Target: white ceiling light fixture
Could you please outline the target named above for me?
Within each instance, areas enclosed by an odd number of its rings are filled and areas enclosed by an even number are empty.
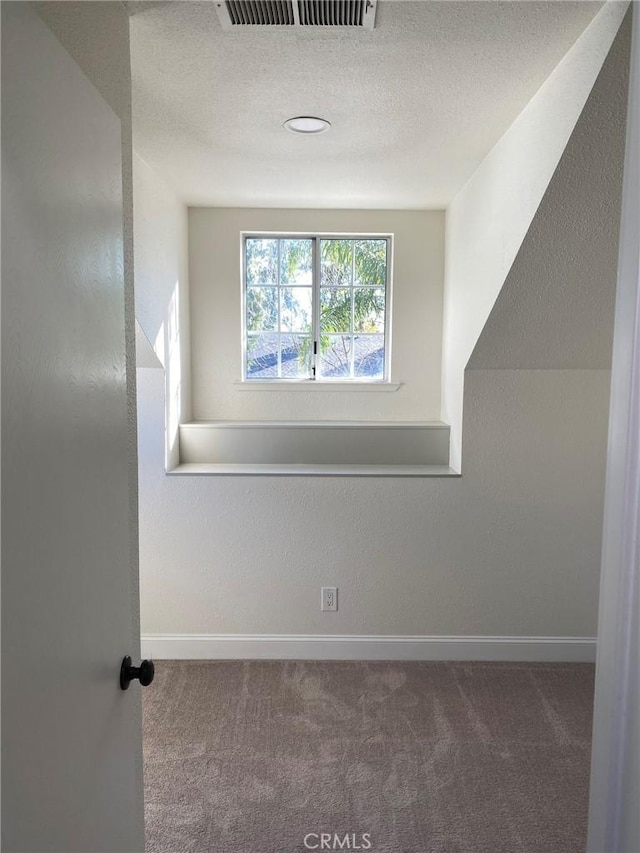
[[[320,134],[330,129],[331,125],[329,121],[318,117],[306,116],[300,116],[291,118],[285,122],[283,126],[288,130],[294,133],[306,135]]]

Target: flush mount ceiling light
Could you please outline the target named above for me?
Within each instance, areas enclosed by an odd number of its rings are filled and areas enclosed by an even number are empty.
[[[321,118],[308,116],[298,116],[290,119],[285,122],[283,126],[290,131],[299,134],[319,134],[328,130],[331,126],[330,122]]]

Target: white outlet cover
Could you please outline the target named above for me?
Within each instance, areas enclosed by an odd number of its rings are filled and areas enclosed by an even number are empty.
[[[321,590],[321,611],[338,611],[338,587],[323,587]]]

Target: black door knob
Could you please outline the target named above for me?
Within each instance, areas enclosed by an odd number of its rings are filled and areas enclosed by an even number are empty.
[[[143,660],[139,667],[132,666],[132,660],[130,656],[125,656],[123,659],[120,672],[120,685],[122,690],[127,690],[132,679],[138,678],[142,686],[147,686],[153,682],[155,670],[153,661]]]

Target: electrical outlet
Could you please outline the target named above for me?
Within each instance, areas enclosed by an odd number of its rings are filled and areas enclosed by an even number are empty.
[[[334,587],[323,587],[321,590],[321,611],[338,611],[338,588]]]

